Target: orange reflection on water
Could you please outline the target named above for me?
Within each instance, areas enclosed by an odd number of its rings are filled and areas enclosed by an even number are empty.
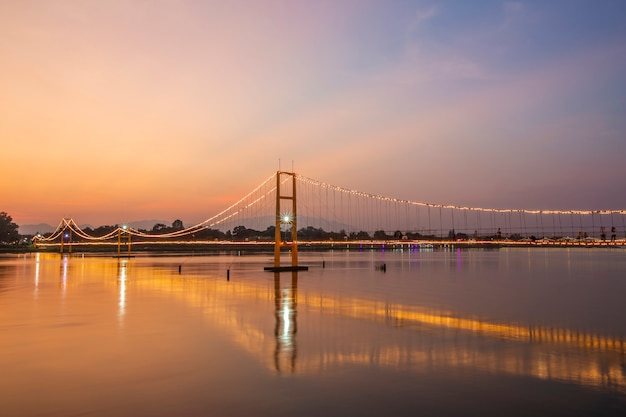
[[[67,294],[75,288],[92,283],[100,277],[103,286],[113,289],[119,322],[126,320],[130,306],[134,306],[147,294],[160,294],[177,301],[187,309],[199,312],[205,321],[225,331],[231,340],[274,372],[287,372],[298,375],[317,374],[329,368],[350,364],[420,372],[426,367],[462,367],[490,372],[563,381],[594,387],[608,387],[626,394],[626,381],[623,369],[624,341],[619,339],[558,328],[536,327],[515,323],[498,323],[474,317],[464,317],[452,312],[409,305],[304,290],[298,287],[298,275],[276,275],[273,280],[257,279],[228,281],[222,276],[208,274],[196,275],[180,275],[174,268],[163,268],[133,260],[111,260],[63,258],[59,269],[59,258],[43,255],[36,264],[34,280],[37,289],[45,279],[58,274],[63,292]],[[325,338],[337,338],[337,343],[302,343],[315,338],[314,330]],[[334,335],[320,323],[337,323]],[[407,345],[404,335],[408,332],[415,335]],[[384,339],[373,337],[378,332],[385,335]]]
[[[565,329],[491,322],[477,318],[462,317],[451,312],[372,300],[309,292],[298,289],[297,279],[286,276],[274,280],[274,286],[265,286],[256,282],[239,282],[214,279],[182,278],[166,272],[165,276],[136,282],[143,288],[170,294],[192,307],[202,309],[204,318],[229,332],[234,342],[256,357],[270,369],[302,375],[319,372],[334,366],[353,364],[419,371],[425,366],[464,367],[492,372],[564,381],[595,387],[610,387],[626,393],[626,381],[623,369],[624,340]],[[361,321],[426,335],[409,345],[392,338],[386,340],[367,343],[367,338],[355,333],[348,323],[342,329],[340,337],[360,339],[359,344],[334,344],[332,348],[323,345],[320,350],[308,349],[305,344],[296,349],[297,339],[308,331],[298,324],[297,310],[304,310],[309,314]],[[257,316],[262,309],[275,320],[273,329]],[[498,340],[512,342],[492,346]],[[246,305],[256,305],[255,309],[249,310]]]

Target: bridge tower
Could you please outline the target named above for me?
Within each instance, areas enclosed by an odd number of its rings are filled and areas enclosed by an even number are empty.
[[[65,241],[67,238],[68,252],[70,255],[72,252],[72,230],[66,226],[62,231],[61,233],[61,237],[60,252],[62,255],[64,253],[64,249]]]
[[[127,228],[126,224],[121,228],[118,227],[118,233],[117,256],[118,258],[123,257],[131,257],[131,235]],[[128,254],[125,256],[121,254],[121,249],[122,245],[127,245]]]
[[[297,210],[296,187],[296,174],[292,172],[277,171],[276,180],[276,206],[275,229],[274,262],[274,266],[263,269],[276,272],[287,271],[309,270],[307,266],[298,266],[297,226]],[[280,258],[281,254],[281,248],[283,245],[281,234],[281,224],[291,224],[291,243],[285,242],[285,245],[290,247],[291,253],[291,266],[281,266]],[[281,188],[283,176],[290,176],[292,182],[291,195],[283,195]],[[286,212],[281,210],[281,204],[282,200],[291,200],[291,212]]]

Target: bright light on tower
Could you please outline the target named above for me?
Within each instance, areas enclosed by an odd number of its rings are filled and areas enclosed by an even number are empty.
[[[285,224],[289,224],[292,223],[292,218],[291,214],[287,213],[285,213],[281,215],[281,223]]]

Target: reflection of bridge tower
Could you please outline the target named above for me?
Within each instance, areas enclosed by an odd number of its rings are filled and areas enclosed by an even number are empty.
[[[264,268],[273,272],[287,271],[308,270],[308,267],[302,266],[298,266],[297,227],[297,211],[296,188],[296,174],[292,172],[285,172],[277,171],[276,196],[275,238],[274,253],[274,266]],[[291,266],[280,267],[280,253],[282,245],[281,236],[281,224],[291,224],[291,243],[286,245],[290,246],[292,259]],[[292,190],[291,195],[283,195],[281,188],[282,183],[281,179],[283,175],[291,176],[292,184]],[[291,212],[281,210],[281,200],[292,200]]]
[[[123,323],[126,307],[126,286],[127,278],[128,260],[124,259],[120,259],[118,262],[118,281],[119,289],[118,317],[120,324],[124,324]]]
[[[295,370],[297,353],[296,339],[297,327],[296,313],[297,301],[297,285],[298,273],[295,269],[292,273],[291,288],[281,288],[280,279],[280,274],[276,271],[274,275],[275,293],[275,319],[276,319],[274,332],[276,340],[276,345],[274,353],[274,363],[276,371],[280,372],[288,369],[292,374]]]

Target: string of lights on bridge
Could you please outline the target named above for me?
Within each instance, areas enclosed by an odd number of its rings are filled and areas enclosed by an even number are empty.
[[[602,215],[609,215],[613,214],[626,215],[626,210],[564,210],[539,210],[517,209],[481,208],[419,202],[367,193],[359,191],[348,189],[316,180],[298,175],[296,178],[302,182],[336,191],[355,196],[375,199],[380,201],[418,206],[437,209],[451,209],[469,211],[476,211],[494,213],[511,213],[534,214],[559,215],[591,215],[595,214]]]
[[[152,234],[124,225],[116,227],[115,229],[101,236],[92,236],[88,234],[71,218],[66,218],[62,219],[54,232],[50,235],[45,237],[39,234],[34,238],[38,242],[51,242],[56,240],[69,230],[77,236],[91,242],[104,241],[110,240],[116,238],[122,233],[137,237],[153,239],[168,239],[177,238],[194,234],[204,230],[210,229],[221,224],[234,217],[241,211],[252,207],[260,202],[276,190],[276,186],[272,187],[269,191],[236,210],[233,209],[240,205],[262,188],[268,184],[276,177],[276,172],[239,200],[215,215],[195,225],[182,229],[170,232],[156,234]],[[220,217],[226,213],[230,214]]]

